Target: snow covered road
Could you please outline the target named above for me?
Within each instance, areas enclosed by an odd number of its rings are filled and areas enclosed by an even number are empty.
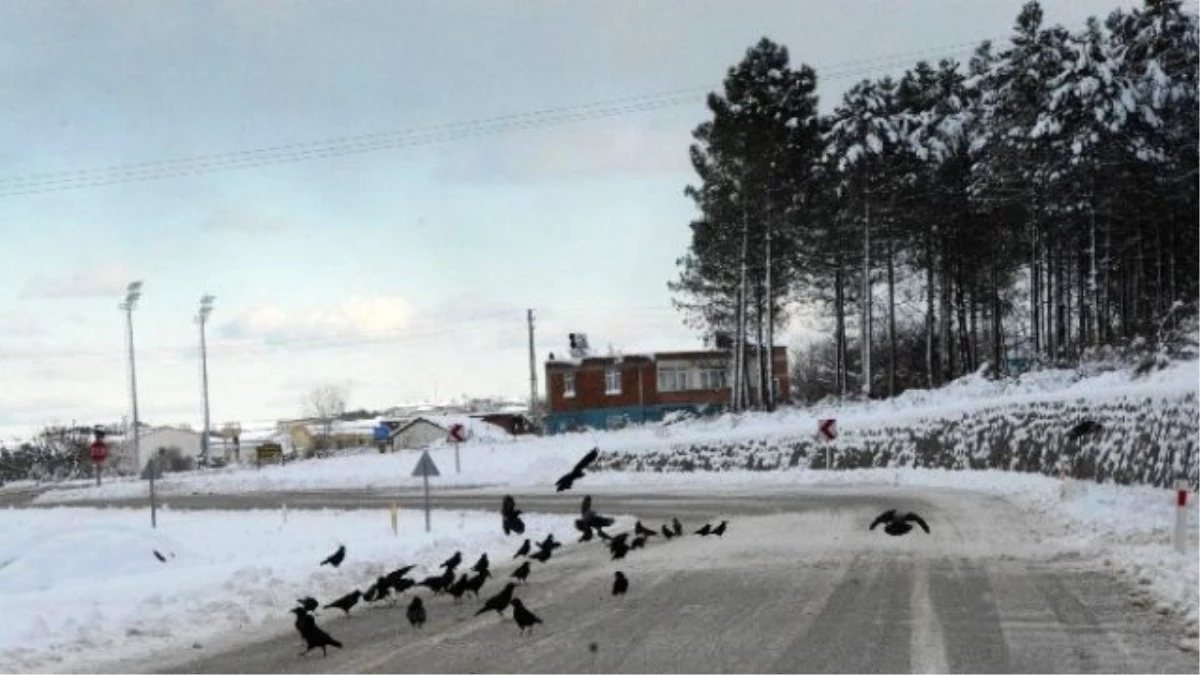
[[[1179,648],[1187,630],[1173,613],[1159,613],[1140,588],[1063,544],[1061,533],[1032,520],[1004,497],[943,490],[877,486],[869,489],[849,487],[815,490],[801,498],[765,487],[758,494],[680,497],[670,491],[607,503],[597,492],[597,508],[605,512],[634,513],[653,525],[677,514],[689,530],[714,517],[729,517],[730,530],[723,539],[691,537],[653,544],[614,563],[596,543],[570,547],[545,565],[536,565],[530,584],[517,593],[546,623],[522,639],[510,619],[473,616],[476,602],[455,606],[445,597],[427,600],[430,622],[419,635],[403,621],[403,608],[366,609],[347,619],[323,616],[323,625],[347,646],[326,658],[298,656],[297,639],[285,615],[272,639],[209,645],[203,653],[103,665],[103,670],[207,672],[1196,672],[1197,653]],[[929,519],[934,532],[895,538],[865,529],[880,509],[893,507],[918,510]],[[607,593],[615,569],[623,569],[632,581],[628,597],[613,600]],[[500,588],[494,581],[483,590],[485,596]]]

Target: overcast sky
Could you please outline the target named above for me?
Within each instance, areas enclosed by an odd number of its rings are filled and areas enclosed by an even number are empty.
[[[763,35],[787,45],[793,59],[828,73],[853,73],[821,81],[822,108],[829,109],[854,78],[901,72],[919,56],[968,55],[970,42],[1007,36],[1022,2],[1009,0],[881,2],[567,2],[438,0],[426,2],[0,2],[0,347],[0,429],[59,421],[99,422],[119,419],[130,408],[124,320],[117,307],[129,280],[144,280],[144,294],[134,316],[141,418],[154,423],[201,423],[197,310],[201,294],[217,296],[208,334],[212,423],[299,415],[303,393],[325,381],[347,386],[351,408],[464,395],[529,395],[525,307],[537,310],[537,359],[565,348],[567,331],[585,331],[596,347],[629,351],[694,347],[700,343],[672,310],[666,285],[688,244],[692,207],[681,191],[693,178],[686,155],[692,128],[706,118],[701,101],[563,125],[292,162],[33,194],[15,194],[29,177],[390,132],[685,89],[718,88],[726,69]],[[1045,4],[1047,19],[1076,29],[1087,17],[1129,3],[1054,0]],[[803,332],[796,326],[778,338],[790,346]]]

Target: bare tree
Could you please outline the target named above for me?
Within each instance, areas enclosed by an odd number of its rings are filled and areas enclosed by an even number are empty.
[[[325,384],[315,388],[306,395],[303,400],[304,414],[320,423],[323,429],[323,435],[324,447],[329,447],[332,423],[346,412],[347,391],[342,387],[331,384]]]

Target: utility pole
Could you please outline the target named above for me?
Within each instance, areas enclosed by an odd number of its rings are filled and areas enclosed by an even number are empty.
[[[775,411],[775,384],[773,350],[773,324],[774,320],[773,307],[773,295],[771,269],[772,242],[771,223],[771,206],[768,200],[765,227],[765,268],[766,324],[765,328],[766,370],[767,381],[764,390],[765,394],[764,407],[766,411],[771,412]]]
[[[865,192],[864,209],[865,220],[864,225],[864,246],[862,296],[862,319],[863,323],[861,329],[862,374],[861,391],[865,398],[870,398],[871,390],[871,359],[872,319],[870,269],[870,195],[869,190]]]
[[[209,450],[210,438],[210,411],[209,406],[205,326],[208,318],[212,311],[212,304],[215,296],[205,294],[201,299],[200,309],[196,318],[200,331],[203,407],[203,433],[201,445],[201,455],[204,465],[208,466],[210,462]]]
[[[133,453],[135,465],[140,464],[139,418],[136,384],[136,374],[132,317],[132,312],[139,298],[142,285],[142,281],[134,281],[128,285],[125,301],[118,306],[126,313],[128,340],[128,352],[131,388],[132,416],[132,433]],[[152,527],[156,527],[156,517],[152,504],[151,515]],[[155,468],[152,464],[150,468],[152,477]]]
[[[538,392],[536,372],[536,362],[534,336],[534,311],[531,307],[527,312],[529,351],[530,385],[530,405],[529,409],[531,418],[536,418],[537,412],[538,396]]]

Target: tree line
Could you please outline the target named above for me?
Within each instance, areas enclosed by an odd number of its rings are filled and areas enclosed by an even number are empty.
[[[818,111],[817,72],[808,65],[791,66],[787,48],[764,38],[727,72],[721,92],[708,95],[709,117],[695,128],[689,156],[698,179],[684,191],[697,208],[687,252],[677,260],[679,276],[668,284],[687,324],[716,341],[731,340],[740,358],[733,371],[734,408],[746,407],[749,382],[756,380],[767,408],[773,407],[769,358],[754,358],[754,345],[773,344],[773,332],[797,311],[816,312],[829,335],[801,355],[813,394],[890,396],[910,387],[933,387],[987,365],[995,373],[1040,364],[1071,364],[1097,350],[1152,345],[1182,319],[1195,316],[1198,287],[1197,110],[1198,22],[1177,0],[1146,0],[1143,6],[1091,19],[1074,31],[1044,22],[1040,4],[1030,1],[1019,12],[1007,44],[980,43],[965,64],[952,59],[916,63],[901,75],[862,80],[848,90],[830,114]]]

